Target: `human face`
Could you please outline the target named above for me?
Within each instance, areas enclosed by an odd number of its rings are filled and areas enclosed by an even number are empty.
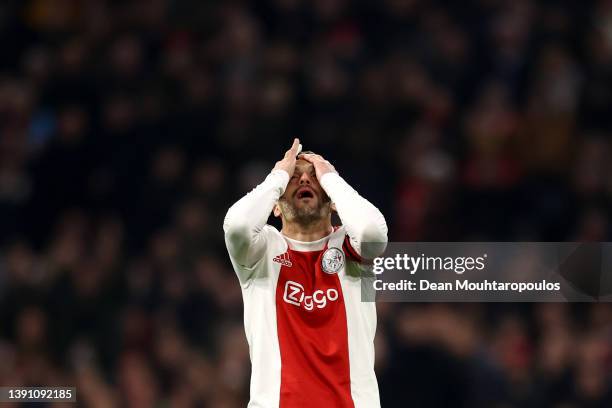
[[[279,200],[279,206],[283,217],[289,221],[293,221],[304,224],[329,216],[331,210],[330,205],[330,199],[320,185],[316,177],[314,166],[309,162],[299,158],[296,163],[294,174],[292,175],[283,195]]]

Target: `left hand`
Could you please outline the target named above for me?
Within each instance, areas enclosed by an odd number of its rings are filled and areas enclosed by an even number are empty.
[[[312,163],[315,169],[316,176],[319,181],[321,180],[322,176],[328,173],[332,172],[337,174],[338,173],[330,162],[326,160],[321,156],[317,154],[300,154],[298,157]]]

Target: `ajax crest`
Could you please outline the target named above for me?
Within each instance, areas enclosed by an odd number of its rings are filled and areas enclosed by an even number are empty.
[[[326,273],[330,274],[334,274],[338,272],[343,267],[345,259],[344,254],[340,249],[332,247],[327,249],[322,256],[321,262],[322,270]]]

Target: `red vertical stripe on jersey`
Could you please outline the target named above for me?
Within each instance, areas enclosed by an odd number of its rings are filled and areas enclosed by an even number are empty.
[[[346,235],[342,247],[345,253],[348,254],[350,259],[360,263],[364,261],[362,258],[353,247],[351,243],[350,244],[350,239],[348,235]]]
[[[337,274],[327,274],[321,270],[321,257],[324,251],[300,252],[288,250],[291,266],[282,265],[276,289],[277,323],[281,360],[280,408],[354,408],[351,393],[346,312],[340,282]]]

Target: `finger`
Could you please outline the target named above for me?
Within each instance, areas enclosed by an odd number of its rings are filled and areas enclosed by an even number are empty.
[[[315,155],[311,154],[302,154],[298,157],[301,159],[303,159],[311,163],[314,163],[315,158],[313,156]]]
[[[286,152],[284,157],[286,158],[290,157],[294,157],[297,155],[297,151],[300,144],[298,138],[294,138],[293,144],[292,145],[290,149]]]
[[[313,154],[313,156],[314,156],[316,160],[325,161],[325,160],[321,155],[317,154]]]
[[[300,143],[298,138],[295,138],[293,142],[292,146],[290,150],[294,157],[297,153]]]
[[[318,162],[320,161],[323,162],[325,161],[322,156],[321,156],[317,154],[304,154],[306,155],[302,155],[306,158],[307,161],[314,163],[315,161]]]

